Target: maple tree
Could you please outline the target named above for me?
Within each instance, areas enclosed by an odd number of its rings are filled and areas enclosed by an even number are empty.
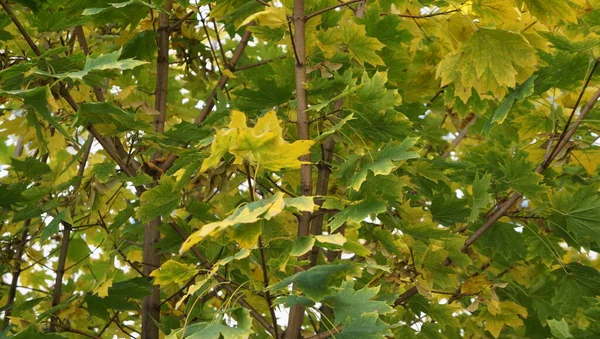
[[[288,338],[567,338],[593,338],[600,334],[600,264],[596,252],[600,243],[599,118],[600,2],[596,0],[216,0],[84,0],[78,1],[0,0],[0,247],[2,335],[17,338]]]

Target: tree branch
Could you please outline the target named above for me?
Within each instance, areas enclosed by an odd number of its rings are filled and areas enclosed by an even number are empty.
[[[310,140],[309,128],[310,124],[307,111],[308,104],[307,93],[305,86],[307,73],[306,68],[306,34],[305,30],[306,18],[304,0],[294,0],[293,18],[294,30],[292,39],[296,61],[295,70],[295,79],[296,97],[298,140]],[[304,307],[297,305],[291,308],[288,323],[288,327],[285,333],[285,339],[296,339],[300,338],[300,331],[304,316]],[[312,169],[310,164],[302,164],[300,171],[300,191],[303,196],[312,196]],[[308,236],[310,232],[310,223],[312,216],[311,212],[302,212],[298,217],[298,221],[297,238]],[[298,158],[304,162],[310,163],[310,154],[306,154]],[[306,255],[300,259],[306,259]],[[297,267],[297,271],[302,269]]]

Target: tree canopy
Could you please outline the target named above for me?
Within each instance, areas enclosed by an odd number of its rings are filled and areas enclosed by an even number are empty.
[[[284,339],[369,338],[594,338],[600,335],[600,171],[600,108],[595,105],[600,97],[600,0],[127,0],[0,0],[0,289],[1,335],[16,338],[280,338]]]

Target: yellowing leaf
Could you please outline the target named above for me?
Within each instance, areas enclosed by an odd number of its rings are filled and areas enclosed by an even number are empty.
[[[300,211],[308,211],[312,212],[315,209],[316,205],[315,205],[313,197],[306,196],[302,196],[300,197],[290,198],[286,198],[285,201],[285,206],[288,207],[292,207]]]
[[[573,8],[569,5],[569,1],[563,0],[524,0],[527,7],[535,17],[537,17],[539,21],[545,24],[552,24],[557,23],[561,20],[571,22],[577,22],[577,17]]]
[[[194,265],[190,264],[185,264],[178,262],[174,260],[170,260],[162,264],[160,268],[153,271],[149,275],[154,278],[154,285],[167,285],[173,283],[182,283],[186,282],[194,276],[195,276],[198,271]]]
[[[489,307],[483,311],[478,318],[481,321],[485,322],[485,330],[489,331],[497,339],[504,325],[506,325],[514,328],[523,326],[523,320],[518,316],[527,317],[528,313],[525,308],[513,302],[500,302],[495,305],[492,313]]]
[[[260,26],[265,26],[274,29],[281,27],[287,27],[287,17],[286,8],[284,7],[268,6],[270,7],[265,7],[265,10],[253,14],[246,18],[239,26],[243,26],[255,20]]]
[[[442,81],[442,86],[454,83],[456,96],[466,103],[471,96],[473,88],[482,96],[490,92],[497,98],[502,98],[508,91],[509,87],[514,87],[528,79],[535,70],[537,62],[535,51],[521,35],[508,31],[496,29],[482,29],[473,34],[459,51],[446,57],[438,66],[436,74]]]
[[[108,290],[113,284],[113,280],[111,279],[107,279],[100,283],[100,285],[95,289],[94,289],[93,293],[98,295],[101,298],[108,296]]]
[[[182,245],[180,252],[181,255],[203,239],[208,236],[214,235],[226,228],[236,224],[247,223],[252,223],[262,219],[269,219],[282,211],[285,206],[285,202],[283,198],[283,193],[277,192],[273,197],[253,202],[239,207],[227,218],[221,221],[210,223],[205,225],[199,230],[190,235]]]
[[[490,284],[488,280],[486,279],[485,275],[478,275],[471,277],[463,283],[461,289],[462,293],[467,294],[475,294],[480,292]]]
[[[322,243],[326,243],[335,245],[339,246],[343,246],[346,242],[346,239],[342,234],[338,233],[333,233],[335,234],[327,235],[316,235],[315,238],[318,241]]]
[[[211,147],[211,155],[203,163],[201,167],[201,173],[218,164],[222,156],[228,152],[236,156],[233,164],[243,164],[244,160],[254,164],[258,167],[276,171],[286,168],[297,168],[306,163],[297,159],[301,156],[307,154],[314,141],[306,140],[299,140],[290,144],[283,139],[281,128],[275,112],[271,111],[259,119],[253,129],[247,126],[245,113],[233,110],[229,128],[218,131]]]
[[[594,175],[600,163],[600,156],[599,158],[596,149],[590,149],[588,150],[571,150],[571,156],[575,159],[571,159],[571,164],[579,164],[585,168],[586,172],[590,175]]]
[[[367,36],[365,26],[356,24],[353,20],[348,18],[349,19],[343,19],[340,27],[341,33],[341,41],[343,45],[354,58],[362,65],[366,62],[374,66],[380,65],[384,65],[383,60],[374,52],[383,50],[384,44],[375,38]]]
[[[494,21],[500,23],[507,21],[514,21],[516,17],[516,10],[514,4],[512,0],[474,0],[472,7],[473,11],[479,15],[483,19],[487,21]]]

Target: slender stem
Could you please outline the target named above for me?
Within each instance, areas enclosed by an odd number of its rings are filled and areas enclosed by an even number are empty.
[[[154,130],[158,133],[163,133],[165,129],[165,124],[167,108],[168,83],[169,67],[168,60],[170,31],[169,20],[172,1],[167,0],[163,6],[164,12],[159,12],[159,22],[157,42],[158,49],[157,56],[157,65],[155,95],[155,108],[158,113],[154,119]],[[160,232],[158,228],[162,224],[162,219],[159,215],[144,226],[142,251],[143,255],[142,271],[145,276],[149,276],[161,263],[157,248],[153,245],[160,240]],[[157,324],[160,320],[160,287],[154,284],[151,289],[151,294],[142,299],[142,337],[148,339],[158,339],[160,334]],[[162,152],[158,151],[153,154],[152,159],[154,161],[162,156]],[[156,170],[148,169],[148,174],[158,175]]]
[[[317,165],[318,173],[315,194],[319,197],[327,196],[329,183],[329,178],[332,172],[331,165],[333,157],[333,153],[335,146],[335,140],[332,136],[328,136],[321,145],[322,153],[321,160]],[[311,233],[314,235],[321,235],[323,226],[324,214],[319,211],[313,215],[311,222]],[[311,252],[311,267],[316,264],[320,249],[318,246],[314,246]],[[339,113],[344,103],[344,97],[335,101],[334,104],[333,111]],[[318,198],[316,203],[320,208],[324,202],[324,198]]]
[[[476,116],[472,116],[472,117],[468,122],[464,128],[463,128],[452,142],[448,148],[441,156],[443,158],[447,158],[450,154],[464,139],[467,136],[468,130],[471,126],[475,124],[476,120]]]
[[[600,62],[599,60],[596,60],[592,69],[589,74],[581,91],[574,106],[572,111],[554,148],[550,154],[545,160],[542,164],[546,166],[555,158],[558,153],[558,150],[568,131],[572,120],[575,114],[583,96],[589,84],[594,73]]]
[[[0,0],[0,4],[9,16],[17,28],[28,44],[37,56],[41,55],[39,48],[38,48],[20,22],[5,1],[6,0]]]
[[[59,303],[60,305],[63,284],[63,280],[70,239],[70,235],[72,227],[70,224],[63,222],[63,227],[64,227],[62,240],[61,242],[61,246],[56,273],[55,284],[53,290],[52,307],[56,307]],[[58,316],[55,312],[51,318],[50,331],[55,332],[60,322]]]
[[[22,272],[21,268],[22,258],[27,242],[27,238],[29,234],[28,230],[32,219],[29,219],[24,222],[23,227],[24,228],[16,251],[16,255],[14,259],[15,265],[14,269],[11,275],[11,282],[8,293],[3,322],[4,322],[4,329],[8,326],[9,322],[9,318],[12,312],[12,306],[15,300],[18,286],[18,282],[21,271]]]
[[[266,60],[260,61],[255,63],[238,67],[234,70],[237,72],[253,68],[261,66],[272,62],[276,60],[277,59],[268,59]],[[281,55],[283,56],[279,56],[278,59],[284,59],[288,56],[286,55]]]
[[[264,297],[267,303],[272,320],[273,324],[273,328],[275,333],[275,338],[279,338],[277,319],[275,312],[275,309],[273,305],[272,297],[269,290],[267,289],[269,285],[269,281],[267,267],[265,258],[264,249],[261,236],[259,234],[258,241],[259,250],[261,261],[261,265],[263,276],[263,282],[265,290],[266,291]],[[255,201],[255,196],[254,189],[252,183],[252,176],[250,168],[248,161],[244,161],[244,165],[246,177],[247,177],[248,189],[251,202]]]
[[[171,25],[169,26],[169,30],[170,32],[176,29],[184,22],[188,19],[195,13],[197,12],[193,11],[187,12],[188,13]]]
[[[293,17],[294,31],[292,39],[294,52],[296,60],[295,71],[296,102],[297,110],[297,118],[298,140],[310,140],[309,126],[310,122],[308,117],[307,108],[308,104],[307,93],[305,86],[307,73],[306,68],[306,33],[305,29],[306,19],[304,0],[295,0],[294,4]],[[296,339],[300,338],[300,331],[304,318],[304,307],[298,305],[291,308],[287,329],[285,335],[285,339]],[[312,195],[312,170],[310,164],[303,164],[300,170],[300,188],[302,196],[308,196]],[[298,217],[298,225],[297,238],[308,236],[310,232],[310,222],[312,217],[311,212],[303,212]],[[299,157],[302,162],[310,162],[310,153]],[[296,270],[302,270],[301,267]]]

